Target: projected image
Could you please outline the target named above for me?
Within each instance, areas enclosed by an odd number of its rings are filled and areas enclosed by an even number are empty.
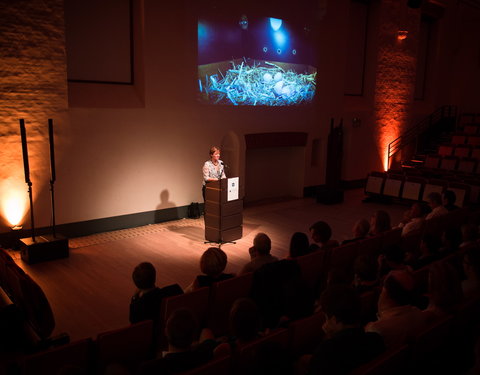
[[[222,17],[218,15],[200,19],[198,25],[198,82],[199,98],[201,102],[212,104],[262,106],[288,106],[312,103],[316,89],[316,72],[313,47],[308,38],[308,31],[304,28],[296,28],[281,19],[275,18],[262,18],[252,19],[244,15],[240,17]]]

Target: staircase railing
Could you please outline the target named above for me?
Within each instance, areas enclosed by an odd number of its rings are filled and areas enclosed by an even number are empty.
[[[395,154],[404,148],[406,146],[418,141],[419,136],[437,124],[442,120],[448,118],[456,118],[457,114],[457,107],[452,105],[445,105],[434,111],[434,112],[406,131],[400,136],[388,144],[388,166],[391,166],[391,160]]]

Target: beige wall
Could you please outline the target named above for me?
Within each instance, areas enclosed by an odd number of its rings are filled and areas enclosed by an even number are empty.
[[[377,150],[375,114],[375,91],[379,84],[378,76],[379,27],[388,1],[372,0],[372,14],[369,27],[365,94],[361,97],[347,97],[343,95],[348,40],[349,0],[321,1],[323,12],[318,12],[316,29],[318,53],[318,96],[314,107],[285,109],[214,107],[198,105],[195,99],[196,65],[196,20],[194,8],[185,7],[184,2],[163,2],[154,0],[136,2],[136,44],[137,81],[134,87],[111,87],[89,84],[69,84],[70,105],[66,114],[65,61],[60,2],[55,2],[51,13],[57,16],[49,23],[60,33],[60,37],[51,41],[48,33],[44,33],[45,49],[41,54],[29,57],[36,63],[42,60],[45,68],[54,70],[57,78],[56,97],[49,102],[65,101],[53,110],[48,106],[35,108],[35,120],[43,124],[52,113],[58,118],[57,201],[57,224],[69,223],[184,205],[201,200],[201,166],[208,157],[208,147],[226,140],[236,169],[242,178],[246,175],[244,135],[254,133],[292,131],[307,132],[309,136],[304,152],[304,176],[298,176],[296,171],[289,176],[302,181],[294,186],[312,186],[324,183],[326,144],[331,117],[344,120],[345,133],[343,180],[363,179],[369,171],[382,169],[381,152]],[[476,110],[479,71],[478,44],[468,41],[479,40],[474,22],[479,19],[477,12],[467,11],[452,0],[438,24],[437,50],[432,63],[433,78],[428,87],[426,100],[421,103],[411,101],[411,118],[423,117],[441,104],[455,104],[470,111]],[[24,109],[35,103],[35,96],[19,101],[14,95],[0,100],[2,121],[9,129],[1,136],[3,165],[15,166],[2,169],[2,179],[11,181],[15,189],[26,197],[26,186],[23,179],[17,120],[18,116],[28,116]],[[37,226],[47,226],[50,221],[48,193],[48,164],[44,161],[33,164]],[[32,147],[41,149],[34,158],[45,160],[46,140],[40,135]],[[320,139],[318,165],[311,166],[312,139]],[[25,32],[17,28],[8,38],[15,53],[15,38],[21,39]],[[31,66],[22,70],[30,74],[30,82],[40,79]],[[419,21],[418,12],[405,11],[406,18],[412,12],[414,23]],[[5,232],[8,226],[3,213],[0,232]],[[46,51],[52,47],[55,42],[54,56],[51,60]],[[353,126],[352,118],[361,118],[360,126]],[[44,1],[31,1],[37,8],[42,8]],[[3,12],[14,14],[20,10],[11,7]],[[12,189],[3,184],[2,197]],[[2,56],[2,64],[12,64],[12,60]],[[15,110],[5,114],[5,108],[10,108],[15,102]],[[231,149],[236,143],[239,148],[238,153]],[[18,22],[18,18],[12,18],[11,23]]]

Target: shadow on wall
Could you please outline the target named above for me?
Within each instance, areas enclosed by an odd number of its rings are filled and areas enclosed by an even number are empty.
[[[168,220],[172,220],[179,219],[180,215],[179,211],[174,202],[169,201],[169,192],[166,188],[160,192],[160,203],[157,205],[155,215],[155,223],[163,222]]]

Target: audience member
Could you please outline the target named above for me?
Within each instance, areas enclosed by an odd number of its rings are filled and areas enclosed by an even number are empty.
[[[439,192],[432,192],[427,196],[428,202],[428,203],[432,211],[427,215],[425,219],[429,220],[433,218],[445,215],[449,212],[443,205],[442,198]]]
[[[253,242],[253,246],[249,250],[251,261],[244,266],[240,273],[243,274],[249,272],[253,272],[257,270],[264,265],[270,263],[278,261],[278,259],[270,254],[271,246],[271,241],[269,237],[264,233],[258,233],[255,237]]]
[[[155,324],[158,320],[160,313],[160,306],[163,298],[184,293],[178,284],[174,284],[163,288],[159,288],[155,285],[156,281],[156,271],[154,265],[148,262],[144,262],[136,266],[132,274],[133,282],[138,289],[135,293],[131,300],[129,316],[130,323],[135,323],[146,320],[153,320]]]
[[[402,237],[412,232],[417,232],[422,230],[425,223],[425,210],[421,203],[414,203],[410,209],[405,213],[404,219],[399,225],[402,229]]]
[[[358,295],[361,295],[362,293],[371,291],[376,289],[379,287],[378,274],[378,263],[374,256],[366,255],[361,255],[356,258],[354,264],[354,275],[353,286]]]
[[[477,240],[479,236],[478,226],[476,224],[470,223],[466,223],[461,226],[462,241],[460,245],[459,244],[459,248],[464,248],[475,245]]]
[[[347,374],[360,365],[369,361],[384,351],[384,345],[380,336],[374,333],[366,333],[359,323],[360,303],[354,290],[346,285],[334,285],[326,289],[322,295],[320,301],[322,310],[325,314],[325,322],[323,326],[327,339],[320,344],[314,352],[309,363],[308,374],[320,374],[324,375],[333,374]]]
[[[466,279],[462,283],[462,288],[465,299],[468,300],[480,297],[480,248],[473,248],[464,254],[463,259],[463,269]]]
[[[335,240],[331,240],[332,232],[329,224],[323,221],[318,221],[312,225],[309,229],[313,242],[310,246],[311,251],[321,250],[325,250],[333,248],[339,246],[339,242]]]
[[[387,231],[391,229],[391,222],[389,214],[385,211],[381,210],[377,210],[372,216],[370,222],[370,229],[369,236],[375,236]]]
[[[394,244],[389,246],[384,249],[382,253],[378,258],[378,272],[379,280],[382,280],[389,272],[394,271],[402,271],[411,272],[411,268],[405,263],[405,253],[403,249],[398,245]]]
[[[439,252],[442,256],[453,253],[457,251],[462,241],[462,234],[460,230],[457,226],[448,226],[442,234],[442,245]]]
[[[219,248],[213,247],[209,247],[202,255],[200,259],[200,268],[203,275],[198,275],[190,286],[185,290],[188,291],[195,290],[204,287],[210,287],[213,283],[229,279],[235,276],[233,274],[229,274],[222,272],[225,270],[227,263],[227,256],[225,252]]]
[[[252,299],[246,298],[240,298],[235,301],[230,311],[229,320],[231,335],[230,343],[234,348],[248,343],[262,336],[260,316],[258,308]]]
[[[437,261],[430,265],[429,270],[429,282],[428,291],[429,303],[425,312],[430,313],[435,317],[442,317],[454,313],[458,308],[463,299],[461,280],[458,272],[452,264],[446,261]]]
[[[415,270],[423,267],[439,259],[439,251],[441,244],[441,240],[436,236],[432,234],[427,233],[423,235],[420,244],[420,253],[418,257],[413,256],[409,256],[408,264]]]
[[[405,344],[421,330],[426,327],[429,317],[416,307],[412,306],[411,303],[414,293],[414,278],[407,272],[392,271],[385,279],[378,303],[378,320],[367,324],[365,328],[366,332],[375,332],[381,335],[385,342],[386,348],[394,348]]]
[[[308,237],[305,233],[301,232],[295,232],[292,236],[291,238],[289,250],[289,257],[292,258],[305,255],[309,253],[310,251],[309,246],[309,242]]]
[[[155,373],[162,374],[172,374],[188,370],[196,367],[208,361],[213,358],[213,352],[218,343],[212,339],[203,339],[201,336],[198,345],[193,345],[198,337],[198,329],[196,320],[192,312],[186,309],[179,309],[172,313],[167,321],[165,329],[168,345],[168,350],[162,353],[160,358],[146,362],[141,366],[139,374],[151,374]]]
[[[352,239],[344,240],[341,245],[345,244],[365,239],[367,236],[369,232],[370,228],[370,223],[365,219],[358,219],[360,220],[356,221],[352,229],[353,237]]]
[[[442,195],[442,201],[443,205],[448,211],[452,211],[454,210],[459,209],[459,207],[455,205],[456,199],[456,195],[454,191],[450,190],[445,190]]]

